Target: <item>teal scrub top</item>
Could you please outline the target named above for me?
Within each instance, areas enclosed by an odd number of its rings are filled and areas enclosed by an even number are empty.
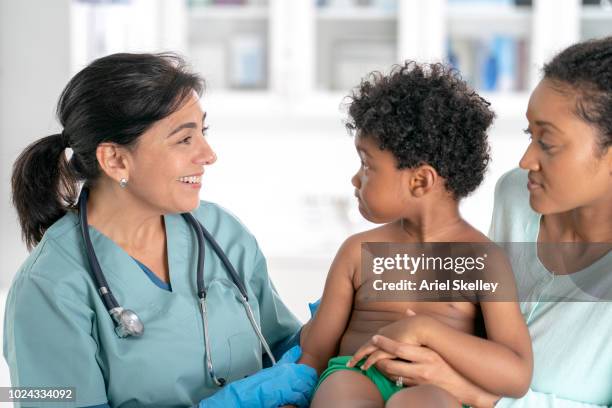
[[[136,312],[145,325],[143,337],[121,339],[115,334],[113,322],[102,302],[88,268],[77,213],[69,212],[49,228],[16,275],[8,295],[4,323],[4,355],[9,365],[12,385],[23,387],[76,387],[76,403],[45,403],[45,406],[87,406],[108,403],[114,407],[158,406],[173,407],[191,406],[219,390],[206,371],[203,329],[196,292],[197,241],[194,231],[178,213],[164,216],[172,292],[156,286],[129,255],[108,238],[89,226],[92,243],[109,285],[120,305]],[[237,219],[219,206],[208,202],[202,202],[193,214],[213,235],[234,266],[247,288],[250,305],[266,339],[272,348],[296,333],[302,325],[283,303],[269,278],[265,259],[255,239]],[[210,246],[206,244],[204,277],[207,289],[208,323],[212,359],[217,376],[233,381],[254,373],[262,368],[262,348],[238,298],[239,294],[222,264]]]

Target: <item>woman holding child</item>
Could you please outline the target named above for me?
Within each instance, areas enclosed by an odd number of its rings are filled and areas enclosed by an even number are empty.
[[[395,359],[382,359],[375,366],[392,379],[401,379],[405,385],[429,384],[446,390],[457,400],[473,406],[520,407],[583,407],[610,406],[612,402],[612,326],[612,306],[608,295],[593,298],[590,302],[563,302],[563,288],[582,280],[603,277],[609,282],[612,263],[609,246],[612,241],[612,84],[612,37],[580,43],[565,49],[544,66],[544,77],[532,93],[527,110],[528,127],[531,143],[520,162],[520,168],[506,174],[497,183],[493,216],[489,237],[496,242],[538,242],[538,253],[532,259],[512,260],[518,284],[527,276],[536,279],[530,290],[530,302],[521,302],[521,310],[529,328],[533,346],[534,370],[529,392],[520,399],[502,398],[474,384],[472,380],[460,374],[435,351],[417,344],[392,340],[398,334],[382,331],[357,352],[355,358],[360,358],[374,349],[391,354]],[[600,243],[599,253],[563,263],[539,249],[543,243]],[[414,329],[409,317],[404,320],[403,338]],[[598,291],[610,294],[610,284],[599,280]]]

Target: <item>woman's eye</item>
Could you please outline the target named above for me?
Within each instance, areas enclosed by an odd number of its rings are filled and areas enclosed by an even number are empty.
[[[531,129],[527,128],[525,128],[524,130],[523,128],[523,133],[529,135],[530,139],[531,139],[532,134]]]
[[[209,126],[204,126],[202,129],[202,133],[205,137],[207,134],[207,132],[209,128]]]
[[[188,136],[184,138],[178,143],[185,144],[190,144],[190,142],[192,138],[192,136]]]
[[[549,151],[552,147],[552,146],[545,143],[540,140],[538,143],[540,145],[541,149],[545,151]]]

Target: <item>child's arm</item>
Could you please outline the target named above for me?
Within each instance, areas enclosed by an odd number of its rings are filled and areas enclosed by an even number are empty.
[[[449,364],[465,377],[484,389],[496,395],[518,398],[524,395],[528,391],[532,376],[533,360],[530,336],[517,303],[511,302],[483,302],[481,305],[488,339],[483,339],[457,330],[430,317],[430,330],[426,330],[422,340],[424,345],[439,353]]]
[[[530,336],[517,302],[480,302],[485,324],[487,340],[455,329],[427,315],[417,315],[405,318],[381,329],[379,333],[402,343],[425,346],[435,351],[459,373],[472,382],[492,394],[518,398],[527,392],[531,381],[533,362]],[[362,367],[366,369],[380,359],[389,358],[387,354],[368,343],[356,352],[351,361],[353,363],[369,354],[370,355]],[[515,285],[508,264],[508,273],[496,275],[505,285]]]
[[[354,290],[353,279],[357,266],[360,261],[360,241],[355,237],[350,237],[340,248],[330,268],[321,302],[316,314],[307,327],[306,332],[302,331],[301,344],[303,353],[299,363],[306,364],[316,369],[320,374],[327,366],[328,360],[336,355],[339,343],[347,325],[352,309]]]
[[[487,339],[467,334],[454,329],[432,318],[431,330],[425,330],[424,341],[425,345],[437,352],[460,373],[477,385],[494,394],[517,398],[522,396],[528,391],[532,376],[533,360],[530,336],[517,302],[509,301],[517,298],[514,277],[510,263],[505,254],[501,252],[489,252],[488,275],[499,283],[503,294],[498,299],[507,301],[484,301],[480,302],[486,330]]]

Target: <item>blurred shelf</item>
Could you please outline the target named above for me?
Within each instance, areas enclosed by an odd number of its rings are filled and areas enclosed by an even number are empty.
[[[584,21],[588,21],[609,22],[612,24],[612,9],[599,6],[594,6],[583,6],[581,12],[581,17]]]
[[[267,6],[241,5],[213,5],[209,6],[200,6],[194,7],[189,10],[189,14],[192,19],[201,20],[263,20],[268,18],[269,10]]]
[[[327,126],[331,123],[343,126],[341,122],[346,116],[346,105],[348,92],[319,91],[292,97],[279,95],[270,91],[218,91],[205,94],[202,99],[203,108],[209,113],[210,120],[214,122],[222,121],[225,126],[234,126],[237,117],[269,125],[273,125],[268,121],[285,119],[296,121],[293,125],[299,122],[312,120],[311,127]],[[529,97],[529,92],[478,92],[481,96],[491,103],[491,107],[497,115],[496,121],[515,120],[523,120]]]
[[[337,7],[324,7],[317,9],[316,15],[318,20],[323,21],[382,21],[397,20],[397,10],[389,10],[372,7],[360,7],[356,6],[354,7],[343,8]]]
[[[508,5],[484,4],[473,5],[469,4],[452,4],[448,5],[446,13],[449,26],[449,31],[451,35],[465,36],[481,36],[484,34],[506,34],[521,37],[525,37],[529,35],[531,30],[531,24],[532,12],[530,8],[512,6]]]

